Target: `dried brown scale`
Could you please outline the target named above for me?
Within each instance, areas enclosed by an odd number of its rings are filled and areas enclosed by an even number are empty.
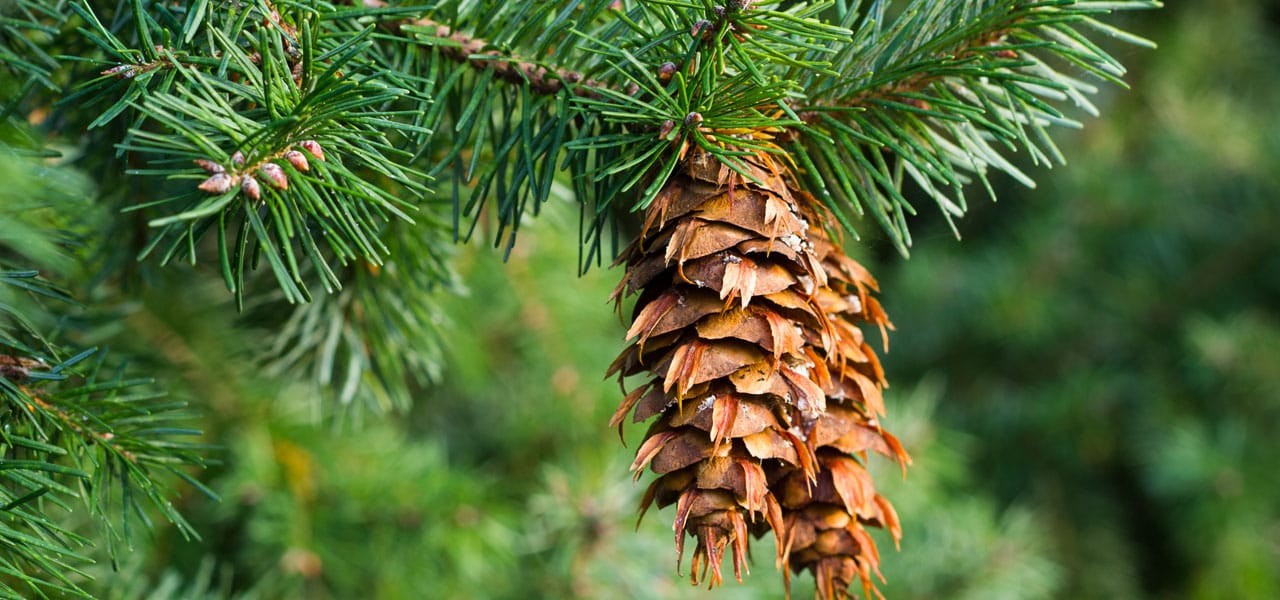
[[[122,79],[131,79],[155,70],[165,68],[173,68],[177,64],[181,64],[166,55],[149,62],[141,63],[126,63],[115,66],[100,72],[100,75]],[[153,48],[155,52],[162,54],[175,52],[175,50],[156,44]]]
[[[788,171],[767,155],[748,161],[754,176],[766,185],[750,182],[696,149],[658,194],[647,212],[643,232],[618,260],[628,267],[613,296],[639,295],[627,339],[635,340],[612,365],[609,374],[646,379],[623,399],[611,423],[620,428],[630,413],[637,422],[654,418],[632,466],[638,478],[646,466],[658,475],[646,492],[641,507],[676,505],[675,540],[681,554],[686,534],[695,538],[692,579],[721,582],[720,561],[730,550],[736,577],[746,571],[747,536],[776,530],[778,566],[796,570],[812,569],[826,589],[846,591],[853,573],[867,585],[879,559],[862,525],[889,526],[896,533],[897,522],[855,457],[865,458],[869,450],[906,460],[896,439],[880,430],[874,417],[883,411],[883,372],[853,319],[889,326],[872,294],[877,284],[857,263],[843,256],[822,228],[808,196],[797,190]]]
[[[0,376],[17,383],[25,381],[30,375],[32,369],[48,369],[49,365],[40,360],[23,357],[4,354],[0,354]]]

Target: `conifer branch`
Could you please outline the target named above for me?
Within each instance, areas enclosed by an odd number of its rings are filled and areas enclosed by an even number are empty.
[[[479,70],[491,70],[499,80],[518,85],[528,85],[533,92],[543,95],[555,95],[568,86],[571,93],[581,96],[596,97],[594,89],[606,86],[603,82],[587,79],[579,72],[561,68],[548,67],[529,60],[508,56],[496,50],[488,49],[491,45],[484,40],[453,31],[449,27],[427,19],[419,19],[406,23],[394,24],[393,29],[406,32],[414,36],[416,41],[426,47],[438,47],[442,56]]]
[[[268,375],[297,377],[312,385],[317,403],[315,414],[328,413],[331,404],[346,410],[372,409],[380,413],[405,412],[418,387],[437,381],[444,359],[446,322],[440,314],[441,295],[466,293],[449,264],[450,233],[448,224],[439,219],[412,224],[396,223],[388,227],[383,236],[391,257],[381,266],[361,261],[341,271],[342,290],[299,305],[290,305],[278,294],[268,302],[252,304],[245,313],[245,321],[280,324],[266,334],[270,337],[258,360]]]
[[[586,238],[594,251],[614,196],[632,193],[631,209],[643,209],[670,172],[671,158],[702,136],[685,137],[677,125],[691,115],[707,115],[695,99],[656,113],[679,88],[667,87],[672,74],[683,71],[689,83],[710,64],[725,78],[737,71],[763,90],[768,88],[762,73],[781,68],[799,86],[757,96],[755,110],[770,106],[780,114],[778,140],[803,163],[801,170],[845,228],[853,232],[852,213],[870,212],[904,254],[911,243],[907,220],[915,212],[902,189],[905,175],[940,205],[949,221],[966,213],[965,188],[976,179],[991,194],[987,168],[1005,171],[1028,186],[1033,181],[1002,153],[1024,147],[1035,163],[1062,162],[1045,125],[1080,126],[1053,105],[1065,99],[1096,115],[1087,97],[1095,88],[1050,66],[1055,58],[1115,82],[1123,71],[1117,62],[1071,28],[1091,27],[1131,42],[1143,41],[1094,22],[1092,15],[1123,9],[1152,7],[1158,3],[1030,2],[1023,0],[989,0],[962,4],[911,2],[894,22],[884,1],[874,2],[861,11],[845,4],[843,20],[828,26],[812,18],[818,12],[775,13],[746,4],[717,7],[699,18],[698,11],[645,6],[626,13],[635,30],[654,40],[645,49],[666,48],[667,56],[685,56],[663,64],[662,80],[651,84],[634,71],[650,68],[658,58],[635,56],[625,46],[583,30],[574,30],[586,52],[585,64],[605,64],[584,87],[573,86],[577,114],[559,118],[601,117],[587,136],[565,146],[568,151],[606,140],[623,148],[604,162],[580,165],[578,172],[611,172],[635,155],[647,157],[623,180],[598,179],[593,186],[574,186],[583,200],[595,205]],[[437,48],[444,58],[495,74],[488,81],[513,83],[535,94],[555,94],[582,74],[499,52],[491,42],[419,17],[420,45]],[[736,160],[721,140],[707,149],[733,166]],[[680,139],[673,154],[660,150],[674,128]],[[645,29],[648,16],[663,20],[668,29]],[[818,41],[793,42],[779,31]],[[519,218],[505,212],[499,219],[503,226]],[[668,28],[682,20],[690,26],[687,32]],[[636,173],[646,173],[646,186],[638,189]],[[778,49],[794,42],[794,58]],[[699,129],[714,132],[714,123]],[[709,90],[691,92],[709,97]]]
[[[165,400],[153,392],[141,390],[149,381],[123,378],[121,372],[106,373],[102,352],[86,351],[53,365],[0,348],[0,416],[6,423],[0,442],[0,510],[10,517],[0,528],[0,536],[13,544],[0,544],[0,568],[42,595],[51,589],[82,597],[86,596],[69,577],[84,576],[74,564],[88,561],[77,553],[77,547],[88,545],[88,540],[58,528],[48,511],[53,507],[69,508],[69,501],[80,499],[105,534],[109,554],[114,557],[120,550],[116,544],[129,541],[134,517],[148,523],[144,502],[174,524],[185,537],[196,534],[171,504],[161,473],[174,475],[213,495],[183,470],[203,466],[202,447],[179,439],[199,433],[179,426],[183,404]],[[14,590],[0,577],[0,597],[10,597]],[[9,566],[23,563],[36,567],[34,571]],[[11,335],[6,323],[0,322],[5,338]],[[84,373],[70,374],[76,364]]]
[[[69,217],[86,213],[87,186],[69,170],[45,165],[43,152],[0,144],[0,178],[13,183],[0,190],[0,421],[5,425],[0,433],[0,598],[65,597],[89,598],[81,585],[88,576],[81,570],[92,561],[83,552],[95,542],[62,526],[62,513],[81,503],[101,534],[107,555],[117,558],[129,542],[138,520],[150,527],[150,514],[160,514],[186,536],[196,535],[171,502],[170,478],[183,479],[209,494],[186,470],[203,466],[205,447],[189,440],[200,432],[187,427],[190,418],[184,403],[165,398],[146,378],[131,376],[121,363],[107,362],[106,353],[91,349],[70,355],[45,330],[77,306],[72,297],[33,269],[14,269],[14,265],[39,265],[44,272],[70,278],[70,259],[63,253],[83,241],[63,229]]]
[[[1093,29],[1127,42],[1150,46],[1149,42],[1097,22],[1092,16],[1117,10],[1151,8],[1159,2],[1028,2],[1024,0],[987,0],[973,3],[910,2],[895,22],[886,11],[888,2],[873,2],[863,14],[846,13],[844,22],[855,29],[854,40],[835,58],[840,77],[810,72],[800,74],[804,103],[795,107],[805,123],[787,146],[800,163],[817,196],[833,211],[845,229],[854,232],[853,217],[870,213],[904,256],[911,244],[908,217],[917,213],[902,188],[908,179],[936,203],[959,236],[954,220],[967,212],[966,189],[977,180],[993,199],[995,191],[987,179],[989,170],[1002,171],[1028,186],[1035,184],[1005,153],[1024,149],[1036,165],[1064,162],[1047,129],[1052,126],[1081,127],[1060,105],[1069,103],[1095,116],[1098,111],[1087,97],[1097,91],[1093,85],[1059,69],[1063,64],[1108,81],[1119,82],[1124,67],[1077,30]]]
[[[862,89],[847,98],[836,100],[820,100],[812,104],[816,107],[836,107],[869,109],[890,103],[926,110],[930,107],[926,101],[916,97],[947,77],[946,72],[928,71],[915,73],[903,78],[887,81],[875,86]],[[957,64],[985,55],[1013,61],[1018,59],[1017,51],[1003,46],[1009,28],[982,32],[958,45],[943,58]],[[797,103],[792,105],[806,124],[820,121],[822,113],[806,109],[805,105]]]

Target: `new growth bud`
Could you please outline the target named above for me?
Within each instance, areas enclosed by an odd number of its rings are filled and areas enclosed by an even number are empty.
[[[308,160],[302,152],[295,150],[289,150],[283,157],[296,169],[301,172],[306,172],[310,169]]]
[[[224,173],[216,173],[204,181],[197,187],[202,191],[213,194],[219,194],[227,192],[233,183],[231,177]]]
[[[664,62],[659,68],[659,80],[663,83],[669,82],[677,69],[676,65],[671,62]]]
[[[704,38],[709,35],[714,28],[714,25],[711,21],[703,19],[696,22],[691,29],[690,34],[692,38]]]
[[[288,188],[288,180],[282,168],[277,164],[269,162],[263,165],[260,169],[261,174],[266,178],[269,184],[277,189],[283,190]]]
[[[225,173],[225,168],[220,164],[207,159],[194,159],[194,163],[202,168],[208,173],[212,174]]]
[[[261,200],[261,188],[257,181],[251,175],[246,175],[241,182],[241,191],[254,200]]]
[[[667,138],[672,131],[673,131],[675,127],[675,123],[671,120],[665,120],[661,126],[659,134],[659,138]]]
[[[314,140],[306,140],[299,143],[303,150],[304,150],[320,161],[324,161],[325,159],[322,147]]]

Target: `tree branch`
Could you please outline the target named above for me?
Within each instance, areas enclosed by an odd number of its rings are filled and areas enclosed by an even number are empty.
[[[865,89],[840,102],[815,102],[813,107],[834,108],[858,108],[876,104],[879,101],[892,101],[910,105],[925,110],[930,108],[927,102],[907,95],[924,91],[934,84],[948,77],[949,73],[934,71],[926,73],[920,73]],[[988,50],[987,47],[1001,47],[1013,24],[998,29],[985,32],[981,35],[961,43],[950,54],[949,58],[956,64],[975,58],[988,52],[999,58],[1014,59],[1018,56],[1013,50],[1005,49]],[[799,109],[798,116],[807,124],[819,120],[820,111]]]
[[[426,18],[384,22],[384,27],[398,34],[407,26],[431,29],[433,37],[452,42],[438,45],[442,56],[479,70],[492,70],[497,78],[515,84],[529,84],[532,91],[546,95],[558,94],[569,83],[575,96],[598,97],[595,89],[608,87],[607,83],[586,79],[577,71],[547,67],[530,60],[505,55],[497,50],[486,50],[490,45],[487,41],[454,31],[448,26]],[[917,105],[923,101],[901,96],[924,90],[948,75],[935,73],[915,75],[867,89],[838,104],[816,103],[815,106],[838,107],[857,107],[871,104],[878,100],[900,100],[908,104]],[[985,53],[984,47],[1001,45],[1013,24],[985,33],[959,45],[950,55],[957,63]],[[352,4],[370,8],[385,8],[388,4],[383,0],[352,0]],[[797,113],[806,124],[818,119],[817,111],[802,111]],[[994,51],[995,56],[1002,58],[1017,58],[1012,50],[1000,49]]]
[[[490,45],[487,41],[454,31],[449,27],[426,18],[382,23],[384,27],[398,34],[406,27],[417,27],[432,30],[433,37],[453,42],[436,46],[444,57],[479,70],[490,70],[499,79],[515,84],[528,84],[533,92],[545,95],[555,95],[567,86],[573,94],[585,97],[597,97],[596,89],[608,86],[603,82],[585,79],[578,71],[546,67],[530,60],[505,55],[497,50],[486,50]],[[359,4],[367,8],[384,8],[387,4],[382,0],[353,0],[352,4]]]

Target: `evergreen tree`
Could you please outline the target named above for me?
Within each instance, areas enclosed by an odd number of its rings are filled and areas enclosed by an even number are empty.
[[[612,421],[657,419],[640,441],[633,470],[658,472],[642,504],[675,505],[675,548],[693,536],[691,577],[719,584],[724,553],[739,578],[747,573],[749,539],[770,534],[781,573],[811,571],[822,599],[874,593],[881,561],[868,525],[901,536],[897,513],[871,480],[868,450],[910,463],[899,439],[883,429],[885,373],[867,335],[884,337],[892,326],[876,298],[877,281],[844,251],[870,217],[902,255],[911,247],[912,196],[936,203],[948,223],[966,213],[968,193],[994,194],[993,171],[1031,183],[1006,154],[1022,151],[1034,164],[1061,162],[1049,128],[1078,125],[1068,110],[1094,113],[1092,80],[1118,82],[1125,69],[1092,38],[1150,44],[1096,19],[1113,11],[1154,7],[1157,1],[653,2],[193,2],[15,0],[3,8],[3,167],[18,184],[2,191],[0,389],[4,422],[0,595],[93,596],[86,570],[93,551],[124,561],[132,530],[159,513],[184,536],[197,534],[170,499],[174,477],[214,497],[201,466],[210,458],[178,396],[206,409],[210,431],[234,429],[232,413],[245,396],[310,395],[313,402],[285,408],[345,420],[413,408],[411,399],[440,375],[441,356],[459,335],[442,333],[441,305],[459,289],[449,239],[484,231],[509,258],[526,213],[539,214],[552,199],[572,198],[579,208],[579,268],[598,266],[621,245],[626,271],[613,296],[633,314],[628,346],[610,371],[637,377]],[[288,441],[296,432],[230,446],[239,466],[270,456],[295,503],[265,510],[308,513],[320,501],[317,454]],[[485,573],[519,553],[493,520],[461,509],[476,490],[464,484],[433,491],[458,507],[457,526],[492,528],[485,563],[448,564],[460,587],[433,590],[445,597],[484,584],[493,596],[519,593],[519,579],[496,581]],[[444,462],[429,443],[415,457],[398,457],[366,432],[333,432],[367,442],[347,449],[369,462],[404,462],[387,481],[367,473],[368,498],[423,491],[402,482]],[[306,578],[339,559],[297,546],[282,553],[281,567]],[[277,595],[269,577],[252,586],[231,576],[224,589]],[[174,594],[216,594],[210,573]],[[422,497],[405,501],[405,520],[422,519]],[[338,590],[360,585],[332,572],[327,584]],[[210,367],[204,350],[218,345],[224,359]],[[537,402],[523,390],[512,390],[508,403]],[[222,285],[233,308],[209,300]],[[175,385],[170,397],[150,377]],[[94,523],[76,523],[82,505]]]

